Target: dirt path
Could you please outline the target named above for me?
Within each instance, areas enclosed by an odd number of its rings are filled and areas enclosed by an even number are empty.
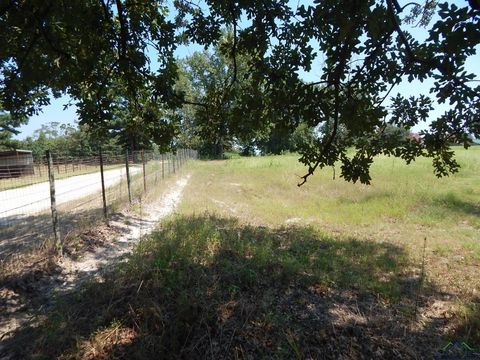
[[[20,188],[0,191],[0,225],[2,225],[2,219],[9,218],[15,216],[20,218],[41,212],[50,208],[50,190],[48,181]],[[88,174],[75,176],[55,181],[56,195],[56,201],[58,205],[101,191],[100,171]],[[114,185],[126,177],[125,168],[111,169],[104,172],[105,186],[108,187]],[[132,175],[141,171],[141,168],[132,166],[130,169]]]
[[[54,293],[70,291],[86,280],[91,278],[105,267],[121,260],[143,236],[151,232],[161,219],[171,214],[179,203],[184,189],[190,178],[189,173],[178,180],[157,200],[142,206],[141,212],[138,216],[128,215],[122,217],[122,221],[112,219],[110,226],[120,230],[121,236],[103,246],[94,249],[77,260],[65,258],[57,263],[58,268],[54,276],[48,277],[46,281],[36,285],[31,297],[40,297],[42,301],[41,308],[48,308],[50,299]],[[21,301],[20,296],[10,289],[0,287],[0,312],[0,359],[9,359],[8,350],[2,342],[13,336],[18,329],[31,323],[34,311]]]
[[[152,203],[144,205],[142,209],[143,214],[139,217],[133,217],[127,218],[128,225],[125,222],[125,218],[120,221],[111,220],[109,225],[122,230],[123,235],[114,242],[104,247],[98,248],[93,252],[86,255],[80,261],[64,260],[60,265],[65,269],[68,276],[68,287],[74,286],[78,280],[112,262],[131,250],[141,237],[151,232],[159,220],[171,214],[180,201],[184,189],[188,182],[190,175],[186,175],[178,180],[166,194],[165,196]]]

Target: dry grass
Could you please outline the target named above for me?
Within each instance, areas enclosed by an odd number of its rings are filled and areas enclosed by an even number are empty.
[[[190,167],[193,173],[177,216],[173,216],[153,234],[142,241],[126,263],[74,293],[58,298],[55,307],[44,314],[44,319],[37,328],[26,328],[12,340],[12,344],[30,345],[18,348],[19,357],[76,359],[101,358],[163,359],[182,358],[248,359],[253,358],[293,359],[344,358],[413,359],[447,355],[440,350],[452,340],[456,357],[466,355],[466,350],[458,347],[463,341],[472,347],[480,347],[479,266],[479,190],[480,150],[458,152],[463,169],[460,174],[439,181],[432,175],[426,161],[421,159],[409,168],[389,158],[380,158],[373,169],[374,184],[370,187],[331,179],[331,173],[318,174],[304,187],[296,188],[296,175],[304,173],[293,156],[233,159],[226,161],[197,162]],[[468,355],[478,356],[474,349]]]
[[[420,264],[424,240],[427,239],[426,258],[426,269],[430,279],[438,280],[441,288],[464,298],[477,296],[480,289],[480,278],[477,273],[480,262],[480,188],[477,183],[480,170],[480,146],[467,151],[459,148],[457,155],[462,167],[459,173],[448,178],[438,179],[433,175],[430,162],[424,158],[408,166],[393,158],[378,158],[372,169],[373,184],[369,186],[347,183],[340,178],[333,180],[331,170],[327,169],[314,175],[305,186],[297,187],[298,176],[306,171],[298,164],[294,155],[290,156],[233,159],[228,161],[196,162],[195,175],[186,191],[185,200],[179,210],[184,214],[201,213],[205,210],[219,214],[236,217],[247,223],[268,226],[297,225],[308,225],[329,233],[360,237],[379,242],[387,242],[405,248],[415,263]]]
[[[444,295],[429,284],[425,284],[420,295],[421,275],[412,271],[412,265],[403,249],[390,244],[340,236],[332,237],[309,226],[292,226],[276,228],[245,225],[233,218],[222,218],[207,214],[201,216],[173,217],[156,232],[141,242],[128,261],[99,281],[90,283],[76,293],[61,297],[38,329],[24,329],[32,343],[20,355],[33,351],[34,358],[90,359],[94,354],[100,358],[162,359],[181,358],[273,358],[284,359],[393,358],[397,359],[430,358],[444,346],[445,325],[459,320],[438,302],[434,307],[429,302],[432,297],[444,300]]]
[[[411,262],[409,270],[419,272],[424,262],[425,282],[447,296],[442,300],[432,297],[424,311],[429,311],[430,306],[437,306],[442,314],[454,314],[445,326],[445,333],[452,333],[458,319],[462,317],[463,337],[480,345],[480,294],[480,192],[478,177],[480,170],[480,147],[475,147],[467,151],[457,148],[457,156],[461,166],[460,173],[440,180],[433,175],[430,162],[426,159],[419,159],[408,167],[397,159],[382,157],[377,159],[372,169],[373,184],[369,186],[347,183],[340,178],[332,179],[332,169],[327,169],[314,175],[305,186],[297,188],[298,177],[306,171],[297,163],[295,155],[254,158],[239,158],[226,161],[198,162],[180,211],[184,214],[198,214],[206,211],[238,218],[244,223],[270,227],[287,226],[310,226],[333,236],[349,236],[381,244],[387,243],[404,250]],[[425,259],[422,253],[426,238]]]

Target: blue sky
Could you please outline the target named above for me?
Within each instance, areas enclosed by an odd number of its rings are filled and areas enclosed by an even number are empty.
[[[64,107],[69,101],[68,96],[64,96],[58,99],[52,99],[51,104],[45,107],[42,112],[38,115],[30,117],[28,124],[19,128],[20,134],[15,137],[18,139],[23,139],[31,135],[44,124],[52,122],[57,122],[61,124],[73,124],[78,118],[75,105],[64,109]],[[396,87],[391,95],[399,93],[405,96],[425,94],[427,96],[433,81],[430,80],[423,83],[417,81],[412,83],[405,82]],[[480,50],[476,55],[470,58],[465,67],[466,70],[475,74],[480,78]],[[314,64],[312,71],[308,73],[302,73],[302,77],[307,81],[317,81],[321,73],[320,67],[321,55]],[[182,58],[192,54],[193,52],[202,49],[198,45],[196,46],[181,46],[176,52],[177,57]],[[427,37],[427,31],[422,28],[409,28],[408,31],[420,42]],[[435,119],[447,109],[449,105],[441,104],[434,104],[434,109],[430,114],[430,120]],[[428,122],[416,126],[413,130],[416,131],[427,128]],[[291,5],[296,6],[303,3],[308,4],[308,1],[291,0]],[[463,7],[466,3],[465,0],[449,1]],[[152,67],[155,67],[156,63],[155,59],[152,59]],[[432,21],[437,21],[433,18]]]

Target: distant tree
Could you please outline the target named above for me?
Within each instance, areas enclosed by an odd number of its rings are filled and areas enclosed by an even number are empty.
[[[301,185],[317,170],[341,162],[341,176],[350,181],[370,182],[370,166],[378,154],[397,156],[409,162],[422,155],[431,158],[436,176],[445,176],[458,170],[459,166],[449,145],[453,141],[469,147],[471,136],[480,137],[480,86],[476,75],[466,71],[465,63],[477,52],[480,41],[480,7],[477,1],[442,3],[432,0],[401,3],[397,0],[323,0],[304,5],[286,0],[200,1],[177,0],[169,7],[165,1],[58,1],[4,1],[0,7],[0,102],[13,118],[20,119],[35,114],[54,97],[67,93],[77,106],[81,122],[106,133],[114,119],[118,99],[125,101],[131,119],[139,119],[143,126],[134,125],[135,129],[142,129],[153,141],[168,144],[177,133],[179,117],[164,118],[163,109],[174,111],[182,105],[192,103],[176,90],[178,70],[173,54],[178,45],[193,42],[208,48],[224,48],[221,52],[228,60],[227,85],[204,94],[203,129],[216,129],[216,136],[212,138],[219,154],[233,134],[242,141],[254,138],[274,123],[276,128],[294,129],[302,122],[317,130],[327,123],[331,124],[329,133],[300,150],[300,160],[309,169],[300,180]],[[430,128],[421,132],[422,142],[393,137],[380,138],[385,123],[409,129],[429,119],[433,101],[447,104],[448,110],[431,121]],[[399,83],[430,80],[430,92],[417,96],[392,95]],[[412,24],[425,27],[428,35],[421,43],[408,31]],[[313,71],[319,75],[315,82],[305,84],[301,74]],[[224,42],[223,28],[231,29],[230,41]],[[340,128],[348,134],[347,142],[342,141]],[[349,139],[355,139],[353,152]]]
[[[387,124],[380,130],[381,134],[380,136],[387,137],[395,137],[397,141],[403,141],[410,138],[408,137],[411,135],[411,131],[405,127],[392,125],[393,124]]]
[[[299,124],[299,125],[291,135],[290,146],[290,150],[295,152],[300,151],[309,147],[313,145],[318,137],[315,133],[315,129],[309,126],[304,122]]]
[[[253,156],[255,155],[255,151],[256,147],[254,143],[253,142],[249,142],[251,143],[242,144],[240,152],[241,157],[242,156],[247,156],[245,157]]]
[[[186,104],[181,112],[184,128],[191,134],[202,140],[197,146],[202,155],[217,158],[224,158],[224,152],[232,148],[234,135],[231,128],[232,114],[232,102],[235,101],[236,89],[232,88],[231,79],[233,71],[233,65],[227,54],[223,54],[219,46],[212,51],[195,52],[190,56],[180,61],[181,79],[178,85],[185,93]]]
[[[287,151],[291,150],[292,133],[293,133],[290,129],[280,126],[276,126],[272,124],[272,128],[268,132],[266,135],[262,136],[256,140],[257,147],[258,147],[262,154],[273,154],[277,155]]]
[[[104,152],[113,152],[119,154],[123,152],[121,145],[118,144],[117,139],[106,139],[98,136],[91,132],[87,125],[83,125],[75,126],[67,124],[61,124],[57,122],[52,122],[47,124],[43,124],[40,129],[37,129],[32,136],[18,142],[21,147],[31,151],[35,159],[40,159],[44,157],[47,149],[51,151],[57,156],[62,157],[78,157],[99,155],[100,146]]]
[[[17,135],[19,132],[17,128],[21,125],[26,123],[28,119],[22,118],[13,118],[11,115],[0,108],[0,150],[5,150],[14,149],[19,147],[19,142],[13,139],[12,140],[12,136]]]

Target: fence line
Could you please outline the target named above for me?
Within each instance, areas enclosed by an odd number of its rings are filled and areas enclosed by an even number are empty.
[[[15,156],[0,163],[0,259],[6,254],[22,246],[38,245],[48,239],[59,237],[55,242],[61,251],[61,243],[67,234],[84,223],[104,217],[107,221],[110,214],[118,207],[132,202],[140,196],[155,189],[159,182],[180,169],[188,160],[197,158],[197,151],[181,148],[175,153],[161,153],[149,151],[126,152],[122,154],[101,152],[96,156],[77,158],[61,158],[52,153],[49,160],[48,156],[38,161],[23,161],[20,165],[14,162]]]

